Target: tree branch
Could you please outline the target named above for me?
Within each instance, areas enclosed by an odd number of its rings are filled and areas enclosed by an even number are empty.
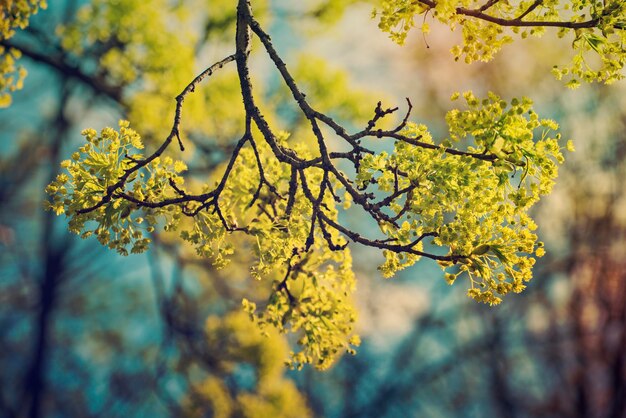
[[[508,19],[495,17],[484,13],[484,9],[470,9],[457,6],[456,11],[457,14],[475,18],[497,24],[498,25],[508,27],[554,27],[575,29],[590,28],[597,26],[600,21],[599,17],[585,21],[580,22],[562,21],[526,21],[520,20],[533,10],[526,12],[516,18]],[[416,0],[412,4],[422,4],[432,8],[436,7],[437,2],[433,0]],[[533,9],[539,5],[539,4],[531,8]]]
[[[21,52],[23,56],[27,57],[35,61],[46,65],[53,68],[66,76],[70,77],[79,81],[92,89],[95,93],[103,95],[118,103],[122,104],[122,88],[119,86],[110,85],[102,78],[86,74],[77,66],[68,62],[67,57],[62,54],[58,54],[54,55],[41,53],[24,45],[17,44],[12,40],[0,40],[0,46],[10,49],[15,49]]]

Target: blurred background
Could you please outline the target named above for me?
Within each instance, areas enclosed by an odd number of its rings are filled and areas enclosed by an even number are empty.
[[[404,48],[391,43],[371,18],[372,2],[354,0],[326,1],[252,0],[253,8],[270,33],[279,52],[312,102],[350,126],[363,127],[377,103],[403,106],[408,96],[414,105],[413,120],[429,125],[435,138],[446,138],[445,112],[451,108],[450,95],[456,91],[495,92],[505,98],[529,96],[540,115],[558,121],[564,137],[573,140],[577,149],[562,167],[555,190],[535,209],[540,238],[546,243],[547,255],[538,261],[527,290],[496,307],[481,306],[466,297],[463,285],[448,287],[437,265],[426,260],[386,281],[376,269],[382,258],[372,249],[352,247],[358,283],[359,329],[363,342],[356,356],[345,356],[330,371],[288,371],[282,366],[289,349],[285,336],[257,337],[247,318],[239,313],[241,298],[262,291],[247,275],[250,260],[241,257],[219,272],[172,235],[154,234],[155,245],[146,254],[121,257],[91,239],[83,240],[67,232],[66,220],[43,210],[44,189],[80,142],[82,128],[116,126],[118,118],[128,118],[151,148],[160,143],[169,129],[175,96],[199,71],[231,52],[234,29],[234,2],[226,0],[79,1],[57,0],[31,19],[31,25],[1,45],[19,50],[28,75],[23,89],[13,94],[13,105],[0,111],[0,417],[542,417],[626,417],[626,98],[624,82],[609,86],[587,85],[569,91],[549,73],[554,64],[567,61],[568,40],[557,40],[553,33],[508,45],[490,64],[457,64],[449,52],[459,35],[433,23],[430,35],[415,30]],[[233,66],[199,89],[184,110],[187,150],[180,157],[189,162],[191,179],[206,179],[229,152],[240,128],[243,111]],[[276,124],[298,136],[303,122],[286,98],[287,93],[257,45],[252,56],[254,83]]]

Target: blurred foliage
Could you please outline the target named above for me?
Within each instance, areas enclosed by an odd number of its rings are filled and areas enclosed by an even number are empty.
[[[19,51],[8,47],[3,42],[9,39],[15,34],[16,29],[26,27],[31,15],[37,13],[40,8],[44,9],[48,6],[46,0],[4,0],[0,5],[0,108],[6,107],[11,104],[11,97],[10,92],[21,89],[23,85],[23,81],[26,75],[26,71],[21,67],[16,67],[16,61],[21,55]]]
[[[190,401],[192,416],[204,416],[207,410],[213,411],[213,416],[220,417],[309,417],[310,413],[307,407],[305,398],[299,392],[292,381],[284,376],[284,362],[288,349],[286,342],[276,334],[262,334],[256,326],[243,313],[233,312],[224,317],[210,316],[206,322],[206,331],[207,345],[212,351],[223,354],[215,365],[217,370],[227,372],[248,367],[252,375],[246,384],[254,387],[254,391],[243,391],[234,396],[221,379],[210,377],[194,386]],[[211,405],[208,409],[206,404]]]

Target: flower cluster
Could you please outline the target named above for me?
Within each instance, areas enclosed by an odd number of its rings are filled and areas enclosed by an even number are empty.
[[[608,84],[623,78],[622,70],[626,62],[626,51],[623,47],[626,37],[626,1],[618,0],[599,3],[593,0],[534,2],[530,1],[510,2],[506,1],[450,0],[422,0],[418,1],[400,0],[383,0],[379,9],[374,12],[374,16],[379,18],[379,27],[390,35],[391,39],[400,44],[404,42],[408,33],[415,25],[416,18],[422,15],[425,22],[428,12],[442,24],[453,30],[459,25],[462,29],[463,44],[451,48],[455,59],[463,58],[465,62],[488,61],[507,43],[511,43],[515,34],[523,39],[529,36],[542,36],[548,27],[558,28],[558,37],[573,36],[572,47],[574,54],[569,64],[555,66],[553,72],[558,79],[566,79],[568,87],[575,88],[583,81],[587,82],[600,81]],[[422,30],[428,31],[428,24],[423,24]]]

